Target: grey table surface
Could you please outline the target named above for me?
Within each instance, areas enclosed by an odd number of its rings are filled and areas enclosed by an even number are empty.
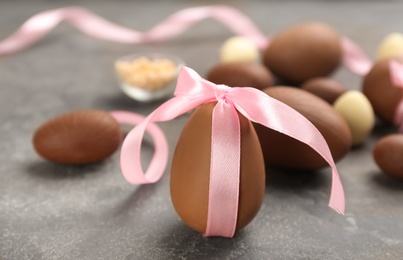
[[[170,201],[169,186],[169,166],[161,181],[153,185],[133,186],[127,183],[120,173],[118,153],[100,164],[83,167],[70,167],[51,164],[36,155],[31,144],[32,134],[36,127],[58,114],[79,109],[127,110],[147,115],[161,103],[143,104],[137,103],[123,95],[115,82],[112,65],[116,58],[125,54],[149,51],[177,54],[202,75],[218,61],[219,46],[232,34],[224,27],[210,20],[197,24],[179,38],[164,43],[132,46],[97,40],[83,35],[66,24],[60,26],[42,41],[29,49],[0,59],[0,259],[403,259],[403,182],[384,176],[373,161],[371,151],[376,139],[394,130],[380,125],[364,146],[353,150],[337,164],[344,184],[347,200],[347,212],[345,216],[338,215],[327,207],[331,182],[329,169],[308,173],[291,173],[268,168],[266,195],[261,210],[253,222],[232,239],[218,238],[206,238],[189,228],[179,219]],[[373,57],[378,43],[388,33],[401,30],[403,3],[398,1],[221,1],[240,9],[251,17],[266,35],[271,35],[286,27],[302,21],[319,20],[329,24],[361,45],[368,54]],[[185,7],[218,3],[214,1],[24,1],[0,1],[0,39],[5,38],[30,16],[42,10],[71,5],[83,6],[117,23],[144,31],[171,13]],[[185,116],[160,125],[167,135],[171,153],[187,118]],[[351,89],[360,89],[361,78],[342,68],[332,75]],[[150,158],[152,150],[151,145],[144,148],[145,163]]]

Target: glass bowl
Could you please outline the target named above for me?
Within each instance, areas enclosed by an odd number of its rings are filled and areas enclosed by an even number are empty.
[[[176,81],[180,68],[185,65],[182,59],[174,55],[158,53],[141,53],[122,57],[116,60],[115,65],[116,74],[122,91],[128,96],[133,99],[142,102],[148,102],[172,96],[175,89]]]

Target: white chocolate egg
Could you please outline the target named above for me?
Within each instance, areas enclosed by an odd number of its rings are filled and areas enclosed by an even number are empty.
[[[378,48],[376,60],[380,60],[394,57],[403,56],[403,34],[399,33],[391,33],[385,37],[381,43]]]
[[[369,101],[364,94],[359,91],[352,90],[345,93],[338,98],[333,105],[335,109],[339,112],[346,121],[351,131],[352,135],[352,145],[359,145],[365,142],[365,141],[371,132],[374,126],[375,120],[374,112],[372,107]]]
[[[222,46],[220,52],[220,60],[222,63],[229,62],[258,62],[260,59],[260,54],[258,49],[256,45],[252,41],[245,37],[239,36],[235,36],[226,40]]]

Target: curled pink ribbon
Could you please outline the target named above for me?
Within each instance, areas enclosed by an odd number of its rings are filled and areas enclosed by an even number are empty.
[[[258,28],[251,19],[239,11],[231,7],[222,5],[210,6],[187,8],[174,13],[146,32],[139,32],[113,23],[85,9],[78,7],[69,7],[46,11],[37,14],[29,19],[13,34],[4,40],[0,42],[0,56],[16,52],[25,49],[41,39],[61,22],[66,21],[85,34],[100,39],[130,44],[134,44],[156,42],[164,41],[176,37],[185,31],[194,24],[200,21],[208,18],[212,18],[227,26],[234,33],[248,38],[257,45],[256,46],[262,50],[268,46],[269,40]],[[372,62],[365,54],[360,47],[351,40],[343,36],[340,43],[343,50],[343,61],[345,66],[353,72],[359,75],[365,75],[372,66]]]
[[[160,158],[162,164],[167,163],[163,159],[167,159],[169,151],[168,149],[168,145],[165,134],[163,132],[156,124],[151,123],[147,125],[146,131],[148,132],[151,137],[154,144],[154,153],[153,158]],[[124,111],[110,111],[111,116],[118,122],[121,124],[125,124],[135,126],[144,121],[145,117],[141,115],[132,112]]]
[[[395,60],[390,60],[389,63],[389,68],[390,78],[393,85],[395,87],[399,89],[403,90],[403,65]],[[399,132],[403,132],[403,97],[398,104],[395,110],[394,118],[394,122],[399,128]]]
[[[122,146],[121,155],[121,166],[123,174],[127,181],[133,184],[150,183],[158,181],[164,172],[166,166],[167,154],[160,160],[152,160],[145,174],[141,167],[140,148],[145,129],[150,123],[168,121],[202,104],[210,102],[217,102],[213,111],[212,122],[212,138],[208,214],[207,225],[205,236],[215,236],[232,237],[235,232],[238,212],[240,144],[240,129],[237,111],[250,120],[287,135],[308,145],[325,159],[332,169],[332,185],[329,206],[341,214],[345,211],[344,191],[338,173],[327,144],[322,135],[311,122],[295,110],[283,103],[254,88],[245,87],[241,88],[237,87],[233,88],[223,85],[216,85],[202,78],[192,69],[183,67],[180,72],[174,97],[163,104],[155,110],[141,123],[128,134]]]
[[[61,22],[66,21],[85,34],[100,39],[130,44],[157,42],[170,39],[182,33],[195,23],[208,18],[212,18],[224,24],[236,34],[242,35],[250,39],[260,48],[264,48],[267,44],[268,40],[248,17],[236,9],[226,6],[217,5],[213,6],[197,7],[184,9],[173,14],[146,32],[139,32],[113,23],[85,9],[78,7],[69,7],[45,11],[37,14],[30,18],[13,34],[4,40],[0,42],[0,56],[16,52],[25,49],[41,39]]]

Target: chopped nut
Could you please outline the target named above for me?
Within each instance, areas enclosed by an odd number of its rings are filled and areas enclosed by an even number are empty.
[[[155,59],[151,60],[146,57],[141,57],[131,61],[119,61],[115,63],[115,68],[120,79],[129,85],[140,88],[149,90],[154,91],[161,89],[170,83],[175,79],[176,73],[176,67],[175,63],[168,59]]]

